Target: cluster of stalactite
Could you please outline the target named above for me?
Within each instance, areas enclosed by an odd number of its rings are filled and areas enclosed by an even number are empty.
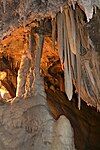
[[[85,14],[80,8],[78,5],[65,5],[57,15],[56,19],[52,20],[56,22],[57,26],[58,40],[58,45],[59,55],[64,72],[64,75],[65,91],[67,95],[69,100],[71,100],[73,95],[73,84],[75,84],[77,92],[78,92],[78,107],[80,110],[81,104],[81,99],[79,98],[83,98],[86,101],[88,105],[96,106],[98,110],[99,108],[99,96],[100,92],[99,83],[100,85],[99,74],[98,65],[97,63],[95,51],[85,26],[87,19]],[[56,29],[53,29],[53,35],[55,30]]]
[[[87,21],[87,19],[85,14],[76,3],[76,5],[72,4],[74,5],[67,5],[62,8],[61,7],[61,12],[60,12],[55,16],[57,17],[52,18],[52,42],[54,47],[55,47],[55,43],[57,39],[59,55],[61,63],[62,68],[64,72],[64,77],[65,91],[69,100],[71,100],[73,95],[73,84],[75,85],[77,93],[78,93],[78,107],[80,110],[81,106],[81,98],[85,100],[89,106],[90,105],[98,108],[99,110],[99,82],[98,69],[96,59],[95,51],[88,34],[85,25]],[[23,57],[21,65],[22,71],[19,68],[18,84],[17,88],[22,91],[24,92],[22,86],[25,87],[25,79],[23,78],[27,78],[26,74],[25,76],[25,71],[27,75],[28,70],[30,70],[29,77],[29,81],[30,79],[34,74],[34,65],[35,67],[35,74],[39,74],[40,70],[40,66],[42,54],[43,44],[45,35],[44,31],[46,26],[44,25],[43,27],[43,19],[42,22],[41,20],[42,27],[41,29],[41,24],[38,30],[34,29],[30,32],[29,41],[29,52],[32,59],[29,58],[29,54],[25,54],[25,56]],[[37,31],[39,36],[38,40],[37,49],[36,47],[36,43],[34,40],[33,33],[31,33],[35,31]],[[28,88],[29,90],[32,85],[32,83],[34,79],[31,79],[28,84]],[[31,69],[28,68],[30,64],[27,64],[27,59],[31,60],[31,65],[32,63]],[[20,87],[19,82],[20,82],[19,78],[23,79],[23,82]],[[17,92],[17,96],[22,94],[23,93],[19,94],[18,89]],[[25,63],[26,60],[26,64],[24,68],[23,62]],[[36,57],[34,52],[36,49]],[[25,70],[26,65],[28,69]],[[29,93],[30,89],[27,93]],[[35,64],[34,62],[35,59]]]
[[[65,5],[66,6],[61,7],[61,11],[56,14],[56,16],[51,16],[52,18],[53,19],[49,18],[49,22],[51,21],[52,26],[52,40],[53,46],[55,49],[55,44],[57,40],[58,46],[58,50],[62,68],[64,72],[64,79],[65,91],[69,100],[71,100],[73,95],[73,84],[75,85],[77,93],[78,93],[78,107],[80,110],[81,106],[81,98],[85,100],[89,106],[90,105],[98,108],[99,110],[99,95],[100,90],[99,83],[100,85],[98,64],[97,62],[95,50],[90,39],[87,31],[85,25],[87,23],[87,19],[85,13],[76,2],[70,1],[71,2]],[[39,26],[31,29],[29,36],[29,48],[26,53],[22,56],[22,59],[18,73],[17,85],[16,96],[21,96],[27,93],[26,95],[30,93],[31,93],[32,89],[33,89],[34,85],[33,86],[35,76],[39,75],[40,73],[40,66],[42,54],[43,45],[45,36],[47,36],[50,34],[48,28],[51,28],[51,27],[47,25],[46,19],[45,19],[41,21],[40,20]],[[34,34],[38,32],[38,42],[35,41],[35,37]],[[5,6],[6,1],[4,1],[3,5]],[[24,28],[25,26],[25,22],[24,23]],[[25,17],[24,20],[25,21]]]

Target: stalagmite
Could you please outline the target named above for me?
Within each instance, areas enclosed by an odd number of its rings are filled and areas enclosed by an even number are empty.
[[[25,87],[27,76],[30,66],[30,60],[27,56],[26,54],[24,55],[23,55],[21,60],[20,69],[18,71],[17,83],[16,96],[17,97],[22,97],[25,93]]]
[[[52,150],[75,150],[74,138],[74,134],[73,129],[69,120],[63,115],[61,116],[60,116],[58,120],[56,122],[54,126],[54,134],[53,138],[54,137],[52,145]]]
[[[64,29],[63,28],[64,24],[63,20],[64,22],[63,18],[64,20],[63,15],[62,13],[58,13],[57,18],[57,28],[58,32],[57,30],[58,36],[58,47],[59,55],[61,63],[62,65],[64,61],[63,59],[64,55],[63,57],[64,49],[64,40],[63,42],[64,38]]]
[[[26,92],[25,96],[30,96],[32,93],[33,90],[32,87],[33,89],[32,85],[34,81],[34,67],[35,63],[34,65],[35,57],[36,44],[34,34],[33,29],[32,27],[29,35],[29,44],[28,42],[29,46],[29,54],[31,57],[31,66],[29,70],[29,73],[27,77],[27,81],[25,90]]]

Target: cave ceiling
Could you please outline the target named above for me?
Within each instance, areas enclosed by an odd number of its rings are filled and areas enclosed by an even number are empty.
[[[89,0],[87,2],[83,0],[78,0],[77,2],[73,0],[65,1],[67,0],[22,0],[3,0],[5,1],[0,0],[0,70],[1,72],[5,71],[7,73],[7,77],[5,77],[5,83],[2,79],[2,83],[8,90],[12,86],[14,90],[8,91],[13,98],[15,95],[15,91],[16,91],[18,70],[20,66],[21,58],[23,54],[27,53],[27,49],[29,49],[29,36],[32,28],[34,33],[36,45],[40,34],[43,34],[45,38],[43,48],[43,53],[41,61],[41,66],[42,72],[45,78],[49,80],[56,88],[60,88],[61,91],[64,91],[64,88],[70,89],[66,91],[70,100],[72,96],[72,89],[71,84],[75,85],[77,93],[79,93],[79,97],[86,101],[88,105],[90,105],[100,109],[99,94],[99,69],[100,65],[99,61],[100,57],[100,14],[100,4],[99,0],[95,1]],[[77,31],[80,32],[80,39],[78,38],[81,42],[81,56],[80,60],[74,48],[75,44],[71,41],[71,37],[73,33],[70,34],[71,29],[70,24],[66,24],[68,29],[67,33],[68,35],[70,48],[72,53],[71,56],[75,54],[75,59],[77,59],[77,66],[73,73],[77,72],[79,67],[83,68],[82,69],[81,77],[83,78],[82,86],[81,88],[82,92],[79,91],[80,87],[79,78],[79,73],[77,80],[75,75],[72,80],[69,76],[71,76],[71,71],[69,74],[67,79],[66,79],[68,87],[62,87],[62,83],[60,84],[59,82],[64,75],[66,76],[66,69],[64,72],[64,66],[62,58],[63,55],[61,51],[59,51],[59,43],[62,44],[61,38],[58,37],[61,35],[62,31],[60,31],[61,24],[60,23],[60,17],[64,9],[66,15],[66,11],[73,13],[77,13],[79,24]],[[68,8],[68,10],[66,10],[66,4]],[[73,30],[75,28],[72,23]],[[66,19],[69,19],[67,15]]]

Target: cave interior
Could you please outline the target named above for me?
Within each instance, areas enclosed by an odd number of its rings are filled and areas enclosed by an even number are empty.
[[[70,2],[71,3],[65,3],[60,6],[60,10],[53,14],[49,13],[46,16],[40,12],[39,17],[36,12],[36,18],[29,17],[27,13],[28,4],[25,5],[24,14],[20,19],[18,26],[15,20],[15,24],[11,22],[7,27],[7,21],[5,18],[5,26],[4,30],[2,29],[4,33],[0,35],[1,38],[0,43],[0,107],[3,107],[5,105],[11,105],[16,99],[18,97],[26,99],[30,97],[34,94],[34,82],[36,74],[40,74],[44,79],[44,86],[47,97],[47,101],[51,114],[56,121],[61,115],[65,115],[69,119],[74,130],[74,137],[75,144],[77,149],[82,150],[99,150],[100,148],[100,105],[100,71],[100,27],[100,9],[95,6],[93,10],[92,18],[88,22],[87,16],[85,12],[83,7],[77,3],[74,4]],[[7,8],[10,4],[10,0],[8,3],[0,1],[0,5],[2,5],[3,18],[9,17],[7,15]],[[41,10],[44,6],[40,0]],[[15,18],[19,17],[16,11]],[[20,6],[16,4],[16,8]],[[10,26],[10,31],[8,27],[8,26]],[[23,5],[19,8],[21,9]],[[27,14],[25,17],[25,13]],[[46,1],[45,6],[46,8]]]

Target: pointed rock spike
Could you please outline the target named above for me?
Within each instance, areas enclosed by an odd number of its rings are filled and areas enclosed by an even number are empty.
[[[75,36],[76,32],[75,34],[76,30],[75,32],[75,26],[74,28],[75,25],[74,18],[72,18],[73,16],[71,13],[71,9],[68,5],[67,7],[65,7],[64,11],[66,18],[66,26],[68,34],[69,43],[71,51],[75,54],[76,54],[76,49]]]
[[[5,14],[6,11],[6,0],[2,0],[3,6],[3,10]]]
[[[36,56],[35,60],[36,58],[35,63],[35,73],[39,75],[40,73],[40,66],[42,54],[43,47],[44,41],[44,35],[40,34],[39,33],[39,38],[38,45],[36,53]]]
[[[52,21],[52,44],[55,51],[55,47],[56,35],[56,18],[53,18]]]
[[[57,26],[58,40],[58,50],[61,63],[62,65],[63,63],[63,55],[64,47],[63,49],[64,45],[64,41],[62,40],[64,40],[64,36],[63,25],[63,14],[62,13],[58,13],[57,16]]]
[[[70,53],[70,52],[68,40],[68,33],[66,25],[66,17],[64,17],[64,70],[65,84],[65,91],[67,95],[69,100],[71,100],[72,99],[73,91],[72,77],[71,68],[71,62],[70,58],[71,60]]]

